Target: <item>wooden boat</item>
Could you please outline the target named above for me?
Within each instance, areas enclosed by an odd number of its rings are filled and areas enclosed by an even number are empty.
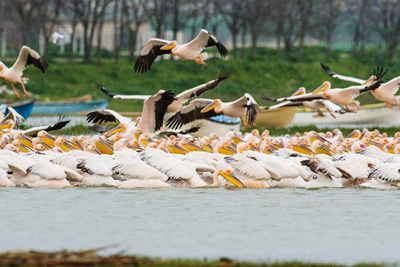
[[[0,107],[0,111],[1,110],[5,109],[5,117],[8,113],[8,111],[7,107],[12,107],[22,116],[26,119],[31,115],[32,109],[34,105],[35,100],[26,100],[28,101],[14,103],[10,104],[5,103],[1,105],[5,107],[4,108]]]
[[[303,109],[295,114],[290,126],[302,126],[314,124],[319,126],[324,125],[333,127],[345,125],[351,125],[362,124],[366,125],[387,126],[400,126],[400,112],[399,108],[395,107],[392,109],[387,108],[384,103],[379,104],[365,105],[361,109],[354,112],[342,114],[337,114],[336,119],[332,117],[326,112],[324,112],[325,117],[314,117],[317,112],[307,109]]]
[[[258,114],[255,122],[257,126],[272,126],[283,127],[289,124],[293,119],[295,115],[296,111],[296,107],[286,107],[288,108],[283,108],[272,110],[263,110]]]
[[[45,102],[35,103],[33,107],[32,114],[37,115],[53,115],[60,114],[58,115],[74,113],[86,112],[94,110],[103,109],[107,108],[109,101],[105,99],[96,100],[92,100],[90,96],[85,96],[80,98],[74,99],[65,100],[62,102]]]

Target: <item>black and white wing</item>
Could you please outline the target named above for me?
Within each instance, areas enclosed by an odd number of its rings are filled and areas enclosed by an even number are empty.
[[[197,97],[198,97],[204,93],[213,89],[217,87],[221,82],[230,78],[232,74],[231,70],[228,68],[224,68],[221,72],[219,76],[215,79],[204,84],[202,84],[191,89],[186,90],[183,92],[177,95],[177,99],[179,102],[184,103],[190,99]]]
[[[13,120],[15,122],[15,126],[18,127],[25,121],[24,117],[19,114],[15,109],[11,107],[7,107],[9,112],[3,119],[2,121]]]
[[[87,114],[87,119],[86,117],[87,122],[91,122],[97,124],[101,124],[104,122],[114,122],[127,123],[131,122],[131,118],[125,117],[118,113],[112,110],[108,109],[101,109],[103,110],[94,111]]]
[[[186,45],[192,49],[195,50],[200,50],[200,51],[206,48],[215,46],[218,50],[222,58],[226,57],[228,53],[227,49],[222,45],[214,35],[209,34],[207,30],[203,29],[202,29],[198,35],[197,37],[187,44]]]
[[[48,67],[48,65],[46,61],[35,51],[27,46],[23,46],[21,49],[17,60],[11,68],[11,70],[19,71],[21,72],[27,67],[32,64],[37,68],[41,70],[44,73]]]
[[[145,131],[154,132],[160,130],[163,125],[164,116],[167,111],[168,106],[175,100],[174,94],[172,91],[168,91],[160,90],[158,93],[145,100],[142,112],[142,116],[140,121],[138,125],[139,128]]]
[[[70,121],[71,120],[65,120],[64,117],[60,117],[58,122],[54,124],[42,126],[34,127],[28,129],[22,132],[26,135],[32,137],[36,137],[39,132],[43,130],[47,132],[58,130],[59,130],[65,127]]]
[[[140,53],[139,57],[136,62],[134,67],[134,71],[144,73],[148,71],[155,60],[159,55],[167,54],[171,54],[171,50],[161,50],[161,47],[165,45],[170,43],[170,41],[156,38],[150,38],[143,48]]]
[[[198,120],[206,119],[217,115],[214,109],[207,112],[201,113],[201,110],[213,102],[213,100],[207,99],[195,99],[186,106],[185,106],[178,112],[171,117],[167,122],[167,127],[173,129],[177,129],[188,123]]]
[[[145,100],[152,96],[150,95],[123,95],[111,92],[104,87],[100,87],[102,88],[100,90],[106,95],[111,98],[116,99],[133,100]]]

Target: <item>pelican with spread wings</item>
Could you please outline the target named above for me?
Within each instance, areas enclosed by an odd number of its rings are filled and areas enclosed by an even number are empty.
[[[246,93],[242,97],[232,102],[224,103],[219,99],[211,100],[213,99],[195,99],[186,106],[182,107],[182,109],[170,118],[167,122],[167,126],[173,129],[179,128],[186,124],[196,120],[206,119],[214,116],[223,114],[227,116],[241,118],[241,119],[246,118],[245,125],[248,126],[254,124],[257,115],[260,111],[258,104],[250,94]]]
[[[169,105],[167,111],[177,113],[182,107],[182,106],[190,100],[199,96],[217,87],[222,81],[226,80],[231,77],[232,73],[229,68],[223,68],[219,76],[215,79],[208,82],[186,90],[180,93],[176,96],[174,101]],[[126,95],[118,94],[108,91],[104,86],[100,90],[106,95],[114,99],[135,100],[145,100],[151,97],[151,95]]]
[[[27,46],[23,46],[21,49],[17,60],[11,68],[8,68],[4,63],[0,61],[0,78],[6,82],[10,84],[16,96],[20,99],[20,96],[15,87],[14,84],[18,83],[22,86],[25,96],[29,98],[29,94],[26,89],[24,84],[27,83],[27,79],[22,76],[24,71],[28,66],[32,64],[39,69],[44,73],[48,67],[47,62],[35,51]]]
[[[195,61],[197,63],[203,65],[207,64],[203,61],[207,59],[207,53],[201,53],[204,49],[215,46],[218,50],[222,58],[227,56],[228,52],[226,48],[220,43],[216,37],[210,34],[206,30],[202,29],[196,38],[191,41],[191,42],[179,45],[176,41],[172,41],[156,38],[150,38],[141,51],[138,59],[134,67],[135,72],[139,72],[144,73],[148,71],[155,60],[158,56],[166,54],[171,54],[179,57],[183,59]]]

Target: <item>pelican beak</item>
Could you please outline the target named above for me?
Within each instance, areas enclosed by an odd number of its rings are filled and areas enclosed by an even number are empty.
[[[307,153],[303,153],[305,154],[314,155],[316,154],[305,145],[304,144],[300,144],[299,147]]]
[[[28,137],[24,135],[21,135],[23,136],[16,138],[19,140],[26,146],[32,148],[33,148],[32,140]]]
[[[363,85],[368,85],[366,86],[373,84],[371,83],[375,82],[377,77],[374,75],[372,75],[369,79],[364,82]]]
[[[68,142],[70,141],[66,141],[65,143],[64,141],[64,144],[67,148],[71,150],[75,150],[75,148]]]
[[[241,143],[239,142],[244,142],[244,140],[238,136],[234,136],[233,138],[232,136],[232,140],[236,143],[235,144]]]
[[[171,42],[171,43],[165,45],[160,48],[162,50],[171,50],[175,47],[174,43]]]
[[[322,144],[321,147],[321,149],[327,152],[328,154],[335,155],[335,154],[330,148],[330,147],[324,144]]]
[[[13,124],[8,122],[4,122],[0,123],[0,130],[3,130],[8,129],[13,127]]]
[[[113,147],[106,141],[102,139],[100,139],[99,142],[103,145],[105,146],[112,151],[113,151]]]
[[[214,101],[205,107],[199,112],[204,113],[205,113],[214,109],[220,105],[215,101]]]
[[[197,145],[190,142],[189,141],[187,145],[200,150],[204,151],[204,149]]]
[[[323,142],[326,142],[332,145],[332,143],[318,134],[316,134],[316,139],[317,139]]]
[[[245,187],[243,183],[237,178],[232,174],[228,174],[225,172],[219,171],[219,175],[220,175],[229,182],[233,184],[234,185],[239,188],[243,188]]]
[[[121,132],[125,130],[123,126],[119,125],[117,126],[104,134],[107,137],[109,137],[117,133]]]
[[[325,92],[327,88],[327,87],[324,83],[321,85],[316,89],[312,92],[312,95],[314,95]]]
[[[180,146],[176,144],[174,145],[173,146],[173,147],[181,151],[185,154],[187,154],[187,151]]]

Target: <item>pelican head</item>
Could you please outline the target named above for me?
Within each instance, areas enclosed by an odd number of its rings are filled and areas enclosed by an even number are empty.
[[[222,101],[219,99],[215,99],[214,101],[205,107],[201,110],[201,113],[205,113],[217,108],[218,107],[222,105]]]
[[[126,124],[122,123],[120,123],[120,124],[109,131],[103,134],[107,137],[109,137],[117,133],[123,133],[127,130],[128,126]]]
[[[227,169],[224,171],[220,169],[219,171],[218,169],[218,175],[222,176],[226,180],[234,185],[239,188],[243,188],[245,187],[243,183],[237,178],[234,175],[232,171],[233,170]]]
[[[312,94],[315,95],[320,93],[324,93],[330,89],[331,87],[331,85],[329,81],[326,81],[322,83],[323,84],[318,87],[318,88],[314,90]]]
[[[5,67],[5,64],[4,63],[0,61],[0,74],[2,72]]]
[[[363,84],[364,85],[368,85],[366,86],[373,84],[376,80],[377,82],[377,76],[375,75],[371,75]]]
[[[0,130],[3,130],[13,128],[15,123],[13,120],[9,119],[1,123],[0,124]]]
[[[177,46],[177,41],[171,41],[171,42],[165,45],[160,48],[162,50],[171,50]]]
[[[248,143],[242,142],[238,144],[237,147],[237,152],[238,154],[242,154],[243,152],[251,149],[250,145]]]

